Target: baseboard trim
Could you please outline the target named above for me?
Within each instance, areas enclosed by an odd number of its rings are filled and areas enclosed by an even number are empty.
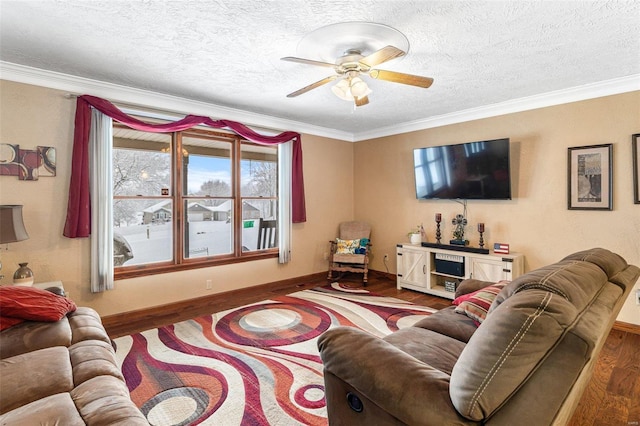
[[[193,318],[195,313],[204,310],[212,310],[211,305],[219,305],[223,311],[226,304],[236,304],[235,300],[240,299],[244,296],[258,293],[267,294],[272,291],[283,290],[289,288],[293,291],[301,290],[306,287],[315,287],[321,279],[326,279],[326,272],[321,272],[304,276],[283,280],[210,295],[147,308],[110,315],[102,316],[102,323],[110,337],[114,338],[123,335],[121,331],[124,327],[128,330],[135,329],[142,331],[149,328],[149,324],[158,323],[171,324]],[[300,283],[311,283],[307,286]]]
[[[616,330],[640,335],[640,325],[633,324],[620,321],[615,321],[613,328],[614,329]]]

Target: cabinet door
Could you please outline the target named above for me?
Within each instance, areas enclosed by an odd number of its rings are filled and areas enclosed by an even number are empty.
[[[399,259],[401,266],[398,271],[400,276],[397,279],[409,284],[425,288],[427,287],[426,278],[427,267],[426,264],[426,253],[423,251],[415,251],[408,249],[404,249]]]
[[[502,280],[511,280],[512,274],[511,275],[512,267],[511,262],[506,262],[499,258],[495,259],[489,258],[471,258],[471,271],[470,278],[484,281],[495,282]]]

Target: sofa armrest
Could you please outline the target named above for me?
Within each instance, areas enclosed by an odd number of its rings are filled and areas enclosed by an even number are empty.
[[[318,345],[325,370],[348,384],[387,413],[407,424],[464,424],[470,422],[458,414],[453,406],[449,394],[449,375],[422,362],[381,339],[352,327],[338,327],[324,333],[318,340]]]
[[[470,293],[481,289],[496,283],[494,282],[485,281],[473,279],[465,279],[460,282],[456,290],[455,295],[456,298],[462,295]]]

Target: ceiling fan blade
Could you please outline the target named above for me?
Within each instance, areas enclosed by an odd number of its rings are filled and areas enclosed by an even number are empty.
[[[369,101],[367,96],[362,96],[364,97],[354,98],[356,107],[363,106],[369,103]]]
[[[359,62],[371,68],[372,67],[404,55],[405,55],[405,52],[393,46],[389,45],[361,59]]]
[[[290,98],[298,96],[318,87],[328,83],[334,80],[339,77],[337,75],[333,75],[311,84],[287,95]]]
[[[411,85],[425,88],[429,88],[433,82],[433,78],[419,76],[401,73],[392,71],[384,70],[372,70],[369,72],[369,76],[375,79],[385,80],[398,83]]]
[[[282,57],[281,60],[299,63],[313,65],[326,67],[335,68],[335,64],[325,62],[317,61],[306,59],[294,57]]]

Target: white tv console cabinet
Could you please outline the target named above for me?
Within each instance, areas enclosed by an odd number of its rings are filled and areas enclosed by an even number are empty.
[[[496,282],[502,280],[511,280],[523,274],[524,264],[524,256],[518,253],[502,254],[491,253],[487,254],[468,251],[476,249],[463,247],[459,248],[446,245],[435,247],[407,244],[397,244],[397,289],[405,288],[446,298],[453,299],[456,284],[464,279],[471,278],[486,281]]]

